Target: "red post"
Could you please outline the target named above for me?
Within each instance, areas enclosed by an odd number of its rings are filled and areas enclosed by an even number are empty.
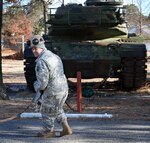
[[[81,114],[82,110],[82,91],[81,78],[81,72],[77,72],[77,108],[78,112],[80,112]]]

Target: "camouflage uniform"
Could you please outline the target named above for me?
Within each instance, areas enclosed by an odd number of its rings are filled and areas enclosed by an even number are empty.
[[[68,95],[68,87],[67,80],[64,74],[63,65],[61,59],[56,55],[50,51],[45,49],[37,59],[36,61],[36,65],[35,69],[36,73],[37,81],[35,81],[34,85],[35,91],[38,91],[43,90],[44,92],[42,96],[42,108],[41,113],[42,111],[42,116],[44,127],[45,131],[49,131],[53,130],[55,120],[60,123],[62,123],[66,121],[67,119],[63,109],[63,105]]]

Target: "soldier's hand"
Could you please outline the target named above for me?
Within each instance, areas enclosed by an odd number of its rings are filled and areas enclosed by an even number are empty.
[[[34,99],[33,97],[33,101],[35,105],[35,112],[40,112],[41,108],[41,104],[42,100],[41,102],[41,97],[43,93],[43,90],[42,92],[38,90],[37,89]]]
[[[36,102],[38,103],[35,103],[35,112],[40,112],[41,111],[41,107],[42,103],[41,104],[41,99]]]

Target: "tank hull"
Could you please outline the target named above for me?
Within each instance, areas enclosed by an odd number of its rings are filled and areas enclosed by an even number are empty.
[[[100,45],[96,43],[81,43],[75,42],[77,43],[61,43],[51,47],[50,50],[52,51],[61,57],[64,65],[64,69],[65,73],[68,78],[76,77],[77,70],[78,72],[79,70],[82,74],[82,78],[106,78],[110,77],[114,78],[118,78],[120,77],[121,65],[122,59],[126,57],[131,58],[140,58],[145,59],[146,55],[146,48],[144,44],[131,43],[113,44],[104,45]]]

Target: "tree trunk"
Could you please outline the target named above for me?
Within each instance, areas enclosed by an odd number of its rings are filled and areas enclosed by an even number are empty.
[[[4,91],[5,91],[4,88],[3,83],[2,68],[2,45],[0,44],[0,99],[6,99],[7,97]],[[3,9],[3,0],[0,0],[0,43],[3,43],[2,42],[2,23]]]

